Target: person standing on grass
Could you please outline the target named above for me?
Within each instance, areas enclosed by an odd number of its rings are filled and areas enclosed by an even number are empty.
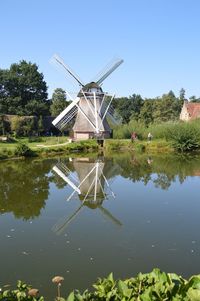
[[[148,136],[148,141],[150,142],[151,141],[153,137],[151,133],[149,131]]]
[[[134,142],[137,138],[137,133],[135,132],[134,131],[131,135],[131,141]]]

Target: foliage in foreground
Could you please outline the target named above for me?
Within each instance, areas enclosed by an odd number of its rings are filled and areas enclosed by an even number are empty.
[[[154,269],[151,273],[143,274],[139,273],[136,277],[124,280],[114,280],[112,273],[106,278],[100,279],[100,277],[94,285],[94,291],[85,290],[82,294],[77,290],[70,293],[67,299],[59,297],[55,300],[66,301],[92,301],[99,300],[106,301],[110,300],[123,301],[151,301],[166,301],[170,300],[175,301],[196,301],[200,300],[200,275],[192,276],[188,281],[176,274],[163,272],[158,269]],[[1,291],[0,294],[0,300],[7,301],[23,301],[27,300],[34,301],[43,301],[44,297],[30,296],[30,287],[21,282],[18,282],[17,290]]]

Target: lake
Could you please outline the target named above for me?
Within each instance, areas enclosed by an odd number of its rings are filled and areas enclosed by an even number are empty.
[[[65,278],[62,288],[62,295],[66,296],[74,287],[82,290],[90,287],[98,277],[107,276],[112,270],[115,278],[123,278],[133,276],[140,272],[150,272],[155,266],[167,272],[175,272],[185,277],[200,273],[199,261],[200,255],[200,156],[196,155],[137,155],[126,153],[113,153],[105,157],[101,154],[97,156],[92,154],[81,157],[67,157],[48,159],[39,159],[19,161],[8,161],[0,163],[0,264],[1,268],[0,287],[4,284],[15,285],[18,279],[24,280],[40,290],[40,293],[50,300],[56,295],[56,287],[50,282],[53,276],[60,275]]]

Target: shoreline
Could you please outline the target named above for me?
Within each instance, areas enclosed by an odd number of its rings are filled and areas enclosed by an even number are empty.
[[[67,142],[58,144],[49,145],[46,143],[31,146],[31,143],[26,144],[30,152],[25,155],[21,154],[17,155],[15,153],[16,149],[20,142],[18,143],[7,144],[3,144],[3,147],[0,147],[0,161],[15,160],[21,160],[27,157],[53,157],[59,155],[67,155],[76,153],[80,155],[81,154],[103,151],[108,152],[125,151],[139,153],[173,153],[174,150],[170,143],[163,140],[155,140],[150,142],[146,141],[138,140],[133,142],[129,139],[108,139],[104,141],[104,146],[102,147],[98,144],[96,140],[87,140],[76,142],[71,143]]]

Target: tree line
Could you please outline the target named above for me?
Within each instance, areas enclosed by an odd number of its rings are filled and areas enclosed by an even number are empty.
[[[140,95],[134,94],[129,97],[123,97],[114,99],[113,105],[117,111],[116,117],[121,117],[124,124],[128,123],[132,120],[139,122],[141,122],[147,126],[155,122],[158,123],[169,121],[173,121],[178,120],[183,104],[185,100],[185,91],[182,87],[178,97],[176,97],[172,90],[168,92],[169,93],[164,94],[160,97],[152,98],[147,98],[143,99]],[[200,102],[200,98],[196,98],[195,96],[190,97],[190,101],[195,102]]]
[[[23,121],[20,119],[13,121],[13,127],[16,123],[23,125],[24,122],[28,128],[36,128],[40,130],[42,124],[41,119],[45,116],[57,116],[69,103],[64,90],[60,88],[55,89],[51,99],[48,98],[47,87],[43,74],[39,72],[38,67],[35,63],[27,62],[23,60],[18,63],[12,64],[9,69],[0,69],[0,116],[7,115],[30,116],[37,116],[38,123],[37,127],[33,119],[28,126],[28,121]],[[163,122],[171,120],[177,120],[179,116],[185,97],[185,90],[182,88],[178,97],[176,97],[172,90],[160,97],[152,98],[142,98],[141,95],[135,94],[128,97],[122,97],[114,99],[112,104],[115,109],[117,117],[121,118],[123,123],[126,124],[133,120],[141,122],[147,126],[155,122]],[[200,102],[200,98],[193,96],[189,99],[194,102]],[[1,124],[6,121],[2,120],[2,116],[0,119],[0,131],[6,127]]]

